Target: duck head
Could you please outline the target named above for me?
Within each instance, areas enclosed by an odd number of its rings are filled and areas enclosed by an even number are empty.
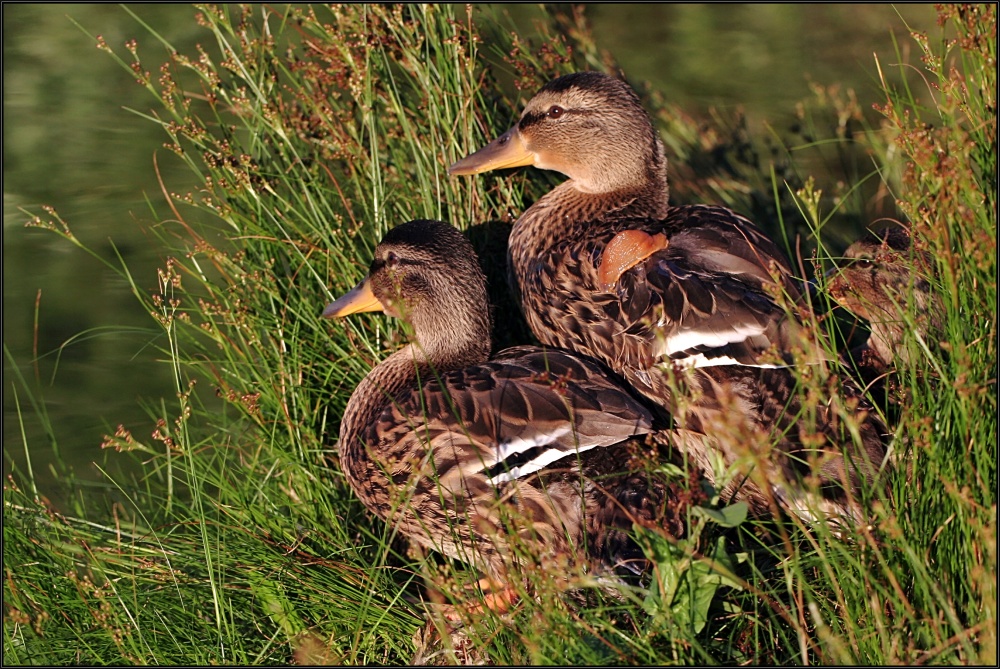
[[[888,363],[895,358],[906,360],[909,356],[905,346],[904,330],[912,323],[920,335],[926,337],[940,329],[942,304],[929,279],[933,274],[933,261],[926,252],[911,248],[911,235],[902,227],[890,227],[877,234],[871,234],[849,246],[839,266],[827,273],[829,294],[839,305],[869,322],[872,328],[871,347],[884,362]]]
[[[926,277],[930,274],[932,265],[926,253],[912,249],[909,233],[903,228],[891,227],[853,243],[846,249],[838,267],[828,272],[830,293],[840,305],[867,320],[880,320],[906,306],[909,299],[915,299],[917,309],[923,310],[929,307],[930,284]]]
[[[666,161],[663,145],[637,95],[626,83],[600,72],[582,72],[562,76],[546,84],[526,105],[517,123],[485,147],[452,165],[448,174],[467,175],[526,165],[559,172],[567,176],[575,188],[585,193],[607,193],[654,185],[666,191]]]
[[[472,246],[456,228],[440,221],[414,220],[400,225],[388,232],[377,247],[367,275],[355,288],[328,305],[323,312],[323,317],[338,318],[361,312],[382,311],[391,316],[404,319],[412,326],[414,337],[424,350],[445,351],[451,357],[472,350],[471,358],[480,359],[488,355],[491,342],[491,325],[485,279]]]

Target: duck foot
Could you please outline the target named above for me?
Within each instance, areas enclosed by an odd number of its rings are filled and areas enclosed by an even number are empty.
[[[480,578],[476,583],[463,586],[462,591],[461,602],[454,604],[443,603],[441,593],[431,593],[433,610],[442,616],[443,620],[452,628],[461,627],[471,616],[478,616],[487,611],[500,615],[508,612],[519,596],[517,590],[506,582],[498,582],[489,577]]]

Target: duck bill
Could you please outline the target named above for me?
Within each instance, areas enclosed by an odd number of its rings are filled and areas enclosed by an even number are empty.
[[[483,148],[451,165],[448,170],[450,175],[474,175],[490,171],[535,164],[535,154],[528,150],[516,126],[514,126]]]
[[[834,278],[843,272],[847,264],[844,260],[838,262],[831,268],[824,273],[824,279],[828,281]]]
[[[371,288],[368,276],[350,291],[325,307],[322,314],[323,318],[338,318],[357,313],[377,311],[384,311],[384,306],[375,296]]]

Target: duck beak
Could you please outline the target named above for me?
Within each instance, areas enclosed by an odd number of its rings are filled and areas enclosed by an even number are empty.
[[[368,276],[363,281],[350,291],[325,307],[322,314],[323,318],[338,318],[361,312],[383,311],[384,307],[372,291]]]
[[[490,171],[534,164],[535,160],[535,154],[527,149],[518,129],[514,126],[483,148],[451,165],[448,169],[449,175],[473,175]]]
[[[814,304],[820,301],[820,299],[824,297],[824,293],[820,289],[819,283],[817,279],[813,279],[805,282],[804,285],[805,291],[804,291],[810,302]],[[828,292],[831,287],[832,272],[827,272],[824,277]]]

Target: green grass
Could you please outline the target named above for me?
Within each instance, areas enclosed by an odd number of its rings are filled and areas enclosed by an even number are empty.
[[[460,637],[434,639],[418,602],[431,588],[447,595],[471,574],[435,555],[421,555],[364,512],[337,468],[327,465],[347,398],[364,373],[405,339],[397,324],[379,314],[331,324],[318,318],[323,305],[358,282],[383,231],[409,218],[434,217],[468,228],[489,274],[499,314],[512,313],[497,255],[509,223],[555,181],[539,171],[451,180],[444,168],[508,126],[524,97],[555,75],[603,63],[580,17],[550,17],[545,48],[518,40],[483,6],[467,17],[463,6],[347,6],[330,9],[206,8],[199,11],[206,37],[202,53],[177,54],[155,34],[122,52],[105,47],[153,95],[154,110],[138,112],[165,131],[166,147],[201,179],[196,192],[174,194],[152,230],[168,256],[155,292],[129,282],[160,329],[162,356],[174,373],[176,394],[151,410],[150,437],[119,430],[105,444],[142,463],[138,481],[109,478],[106,500],[79,494],[59,513],[34,491],[31,471],[21,472],[4,489],[4,656],[7,663],[394,663],[475,659],[496,663],[993,663],[996,658],[996,195],[995,38],[993,8],[941,10],[951,41],[914,35],[926,59],[904,67],[908,87],[886,91],[881,124],[866,123],[851,95],[823,89],[803,107],[803,137],[750,138],[738,119],[715,118],[706,128],[651,95],[647,102],[666,132],[677,199],[721,202],[755,215],[793,252],[798,231],[822,268],[847,242],[828,233],[832,219],[865,220],[855,183],[876,178],[937,263],[947,313],[942,347],[933,342],[899,374],[911,397],[897,430],[896,445],[914,464],[912,481],[896,475],[873,529],[845,539],[796,525],[693,516],[691,536],[680,542],[644,533],[656,569],[653,585],[613,597],[586,582],[574,598],[559,593],[544,570],[526,568],[533,591],[506,621],[487,614]],[[810,160],[850,161],[856,179],[821,193],[808,180]],[[16,379],[22,417],[46,421],[41,393],[31,379]],[[77,244],[69,226],[49,211],[33,221]],[[526,329],[515,321],[498,331],[499,346],[526,341]],[[170,53],[163,67],[149,52]]]

